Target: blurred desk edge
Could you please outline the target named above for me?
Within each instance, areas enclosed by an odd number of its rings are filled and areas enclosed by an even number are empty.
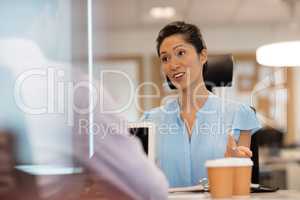
[[[288,200],[293,200],[300,199],[300,191],[294,190],[279,190],[279,191],[272,193],[251,193],[250,197],[245,199],[266,200],[274,200],[278,199],[283,200],[281,199]],[[206,192],[204,193],[196,193],[189,192],[185,193],[170,193],[168,196],[168,200],[182,200],[211,199],[210,194]],[[234,199],[238,199],[240,198],[234,197],[231,198]]]

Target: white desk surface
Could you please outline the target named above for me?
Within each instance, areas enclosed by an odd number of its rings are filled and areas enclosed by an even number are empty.
[[[256,200],[300,200],[300,189],[299,191],[291,190],[279,190],[279,191],[271,193],[253,193],[247,198],[240,198],[234,197],[231,199],[237,200],[239,199]],[[187,200],[212,199],[210,196],[210,194],[206,192],[207,193],[177,193],[169,194],[168,200]]]

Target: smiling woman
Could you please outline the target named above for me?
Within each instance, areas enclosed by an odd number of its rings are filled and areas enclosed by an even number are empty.
[[[205,161],[226,156],[235,157],[251,157],[251,151],[249,150],[251,134],[260,127],[260,125],[253,111],[248,106],[218,97],[207,90],[203,77],[206,71],[207,61],[207,49],[200,30],[194,25],[183,22],[174,22],[165,26],[159,33],[157,40],[157,53],[160,59],[163,72],[171,89],[177,89],[178,93],[178,98],[170,101],[159,108],[155,108],[149,111],[144,113],[144,120],[156,123],[157,140],[156,152],[158,164],[169,180],[171,187],[197,185],[200,179],[207,177],[206,171],[204,167]]]
[[[170,36],[163,41],[161,45],[160,54],[163,70],[164,72],[174,85],[177,88],[183,90],[187,89],[189,85],[193,84],[195,86],[200,84],[203,82],[202,67],[198,67],[199,65],[202,66],[206,63],[207,59],[207,54],[206,49],[201,50],[200,57],[196,52],[194,47],[190,44],[185,42],[183,36],[179,35]],[[181,69],[180,66],[184,66]]]

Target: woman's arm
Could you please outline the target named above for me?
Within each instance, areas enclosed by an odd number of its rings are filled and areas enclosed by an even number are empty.
[[[225,154],[225,157],[252,157],[252,153],[250,149],[251,139],[251,132],[249,131],[241,130],[240,136],[237,144],[232,134],[229,134],[228,137],[227,146]]]
[[[247,130],[248,131],[244,130],[241,130],[240,135],[238,142],[238,146],[243,146],[249,148],[250,148],[251,140],[251,132]]]

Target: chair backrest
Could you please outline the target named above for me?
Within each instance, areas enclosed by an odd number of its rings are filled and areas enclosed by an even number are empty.
[[[207,89],[212,90],[213,87],[228,87],[232,86],[233,70],[234,62],[233,57],[230,53],[225,55],[213,55],[208,57],[208,64],[206,73],[204,75],[204,79]]]

